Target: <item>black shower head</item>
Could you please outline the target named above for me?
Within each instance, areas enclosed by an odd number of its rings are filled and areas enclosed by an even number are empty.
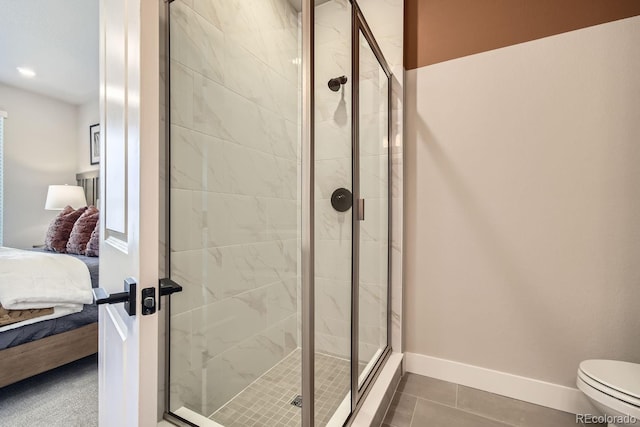
[[[347,77],[343,75],[339,77],[333,78],[329,80],[328,85],[329,89],[335,92],[338,92],[341,86],[347,83]]]

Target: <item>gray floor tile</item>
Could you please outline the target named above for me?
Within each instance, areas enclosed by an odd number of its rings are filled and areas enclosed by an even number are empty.
[[[384,423],[388,424],[394,427],[410,427],[414,411],[416,406],[417,397],[401,393],[396,393],[392,401],[384,421]]]
[[[576,427],[575,415],[522,401],[459,385],[458,392],[457,407],[483,416],[504,422],[510,425],[521,427],[537,427],[541,426],[552,427]]]
[[[508,425],[492,420],[451,407],[426,400],[418,399],[415,410],[411,427],[505,427]]]
[[[401,380],[399,385],[397,391],[415,396],[421,398],[434,401],[455,407],[456,397],[456,384],[410,373],[407,373]]]

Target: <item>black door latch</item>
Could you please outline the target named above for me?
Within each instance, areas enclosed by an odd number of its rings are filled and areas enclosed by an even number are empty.
[[[128,278],[124,280],[124,292],[109,294],[104,288],[94,288],[93,291],[95,303],[99,305],[102,304],[109,304],[124,303],[125,310],[130,316],[134,316],[136,313],[136,291],[137,285],[134,278]]]

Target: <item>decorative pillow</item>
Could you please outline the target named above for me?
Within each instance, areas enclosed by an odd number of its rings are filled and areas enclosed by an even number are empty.
[[[99,235],[100,223],[99,218],[96,223],[95,227],[91,234],[90,238],[86,246],[86,250],[85,255],[92,257],[99,257]]]
[[[76,220],[87,210],[87,207],[80,208],[76,210],[69,206],[66,206],[50,224],[45,239],[45,248],[48,250],[62,253],[66,253],[66,245]]]
[[[85,212],[78,218],[74,225],[66,245],[66,252],[71,254],[84,255],[85,253],[87,244],[95,227],[99,217],[99,210],[94,206],[89,206]]]

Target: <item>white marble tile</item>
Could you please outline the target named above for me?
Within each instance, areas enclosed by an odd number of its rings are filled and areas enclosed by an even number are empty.
[[[208,234],[207,247],[212,247],[234,245],[265,241],[267,237],[266,200],[256,197],[236,195],[232,194],[206,193],[207,215],[206,221]]]
[[[297,348],[301,347],[301,342],[298,337],[298,324],[297,326],[298,318],[298,314],[294,314],[283,321],[284,329],[284,350],[286,355],[290,353]]]
[[[348,359],[350,359],[351,349],[350,339],[338,337],[322,333],[315,333],[315,341],[316,351],[322,353]]]
[[[203,183],[206,185],[207,158],[201,138],[195,132],[183,127],[171,125],[171,188],[182,189],[199,190],[203,190]]]
[[[334,190],[341,187],[351,189],[352,175],[351,158],[340,158],[342,159],[320,160],[316,161],[315,169],[316,181],[316,198],[321,199],[330,199]]]
[[[206,286],[210,288],[215,292],[221,293],[223,298],[227,298],[259,287],[272,282],[273,278],[264,278],[264,276],[256,274],[257,269],[254,265],[256,259],[252,255],[255,250],[254,244],[245,246],[231,246],[215,248],[209,248],[207,251],[207,260],[208,276]]]
[[[178,189],[171,189],[170,193],[171,197],[171,217],[180,221],[173,221],[171,225],[171,252],[199,249],[204,247],[207,240],[207,231],[205,226],[204,228],[205,213],[202,201],[202,192]]]
[[[299,217],[297,208],[298,202],[295,200],[269,198],[266,199],[267,215],[267,226],[268,238],[272,240],[285,240],[298,238],[299,231],[298,226]]]
[[[387,280],[388,258],[388,246],[386,240],[382,241],[363,240],[360,244],[360,279],[361,283],[374,284],[379,285],[386,284]]]
[[[193,129],[208,135],[224,139],[229,139],[229,135],[226,129],[225,122],[225,112],[228,107],[225,102],[225,97],[228,91],[220,84],[198,73],[193,73],[194,84],[193,95]]]
[[[315,227],[316,239],[321,240],[335,240],[339,243],[344,242],[350,242],[352,238],[352,210],[350,209],[344,212],[338,212],[332,207],[330,199],[316,199],[315,204]]]
[[[298,48],[297,31],[293,28],[284,28],[282,29],[274,28],[259,31],[265,41],[265,60],[271,69],[286,79],[289,83],[295,83],[297,80],[298,70]]]
[[[276,178],[275,185],[272,189],[272,193],[277,197],[292,200],[296,200],[297,194],[298,184],[296,180],[298,164],[293,160],[276,157],[275,159],[276,163]]]
[[[360,144],[360,152],[361,156],[374,155],[388,155],[388,131],[387,114],[385,113],[376,112],[376,113],[360,114],[360,136],[359,140]]]
[[[315,254],[315,269],[316,277],[319,278],[347,281],[351,280],[351,260],[352,248],[351,241],[338,242],[331,240],[326,241],[316,241]]]
[[[220,293],[226,298],[270,284],[295,278],[295,264],[291,258],[291,245],[286,245],[281,242],[266,242],[264,243],[254,243],[245,245],[211,248],[207,252],[207,262],[208,274],[207,286],[212,288],[213,292]]]
[[[265,328],[267,315],[266,290],[262,288],[251,291],[207,305],[193,311],[193,340],[198,349],[193,351],[201,353],[191,355],[196,360],[208,360],[237,345],[243,341],[259,333]]]
[[[192,366],[191,352],[193,345],[191,335],[191,312],[178,315],[172,316],[171,321],[171,351],[170,366],[171,372],[170,395],[170,409],[175,410],[182,406],[185,406],[197,411],[201,411],[201,391],[203,378],[200,374],[200,366]]]
[[[315,128],[316,136],[315,155],[317,160],[340,159],[351,158],[352,145],[351,144],[351,126],[340,126],[331,120],[317,122]]]
[[[201,149],[204,163],[202,168],[204,168],[202,189],[209,192],[214,192],[223,193],[229,191],[229,182],[231,174],[229,165],[225,157],[225,150],[228,143],[221,139],[204,134],[195,132],[193,136],[198,141],[198,145]]]
[[[299,156],[300,152],[300,148],[299,144],[301,132],[298,124],[300,120],[299,114],[297,114],[295,121],[284,120],[284,133],[280,134],[279,132],[273,132],[273,135],[277,138],[278,144],[272,144],[273,154],[277,156],[296,161],[297,164],[300,164]],[[276,128],[277,131],[280,128]]]
[[[360,325],[363,326],[378,328],[379,332],[378,335],[386,330],[386,325],[382,329],[381,318],[381,313],[386,313],[387,299],[386,286],[383,284],[374,284],[360,283],[359,290],[359,303],[360,301],[359,313]],[[375,341],[370,340],[367,342],[378,342],[377,337]]]
[[[273,92],[271,93],[272,97],[273,106],[266,105],[265,108],[275,111],[278,115],[291,122],[296,122],[298,115],[298,84],[297,80],[292,81],[288,79],[281,74],[273,70],[269,70],[267,76],[269,83],[269,87]],[[293,61],[294,54],[291,55]]]
[[[222,192],[244,195],[271,197],[275,197],[275,192],[273,187],[277,181],[276,160],[273,156],[244,146],[233,143],[226,143],[219,155],[223,158],[226,165],[227,174],[226,179],[226,189]]]
[[[178,283],[183,287],[183,291],[172,297],[172,313],[179,313],[187,311],[218,300],[222,297],[222,291],[215,289],[211,289],[206,286],[208,277],[207,258],[207,251],[203,249],[196,250],[176,252],[171,253],[171,279]]]
[[[370,241],[387,242],[389,234],[388,209],[388,199],[384,198],[367,198],[365,202],[365,219],[360,224],[360,241]]]
[[[224,101],[226,108],[224,112],[224,123],[227,139],[246,147],[254,149],[267,154],[272,154],[291,159],[295,159],[297,148],[296,143],[298,136],[291,127],[298,117],[293,117],[291,121],[286,120],[283,114],[276,111],[277,105],[264,94],[265,98],[262,102],[272,108],[268,109],[234,92],[226,91]],[[295,98],[291,98],[288,102],[295,106]]]
[[[220,30],[224,29],[223,28],[222,23],[222,18],[224,11],[224,3],[219,0],[191,0],[193,4],[192,5],[193,10],[205,19],[211,24]]]
[[[194,120],[194,79],[193,72],[172,59],[170,66],[171,68],[171,123],[179,125],[188,128],[193,128]]]
[[[292,71],[296,66],[293,60],[297,55],[298,47],[298,33],[297,29],[298,23],[298,18],[297,13],[289,3],[281,0],[262,0],[260,1],[255,1],[253,5],[255,13],[257,17],[257,31],[259,31],[264,41],[265,49],[265,58],[268,65],[280,74],[292,81]]]
[[[255,0],[216,0],[216,4],[220,6],[220,13],[222,29],[226,37],[233,42],[240,45],[261,59],[266,61],[266,45],[261,33],[257,30],[261,19],[256,14],[254,10],[259,1]]]
[[[320,5],[315,8],[315,21],[316,43],[320,45],[337,41],[346,40],[350,40],[351,36],[351,6],[348,0],[333,0]]]
[[[278,362],[286,355],[284,351],[284,337],[282,327],[278,325],[253,336],[208,362],[207,367],[207,391],[208,411],[212,412],[221,406]]]
[[[316,316],[315,328],[316,334],[324,334],[339,338],[350,339],[351,333],[351,323],[350,319],[338,319],[323,315]]]
[[[389,177],[388,158],[386,155],[381,156],[361,156],[360,161],[360,182],[361,194],[363,198],[384,198],[388,197],[388,181]]]
[[[316,314],[316,321],[321,322],[325,319],[333,319],[345,323],[349,323],[351,318],[351,280],[333,280],[316,278],[315,284]]]
[[[270,70],[265,63],[243,47],[228,40],[225,47],[225,86],[232,91],[245,98],[249,101],[267,108],[274,109],[274,105],[275,90],[271,85],[269,78]],[[292,102],[297,102],[294,98]]]
[[[267,293],[267,325],[271,326],[281,322],[295,314],[297,309],[297,281],[295,278],[284,281],[271,284],[266,287]]]
[[[221,30],[197,13],[190,7],[181,2],[176,2],[171,8],[171,57],[192,70],[218,82],[223,82],[224,44],[224,38]]]

